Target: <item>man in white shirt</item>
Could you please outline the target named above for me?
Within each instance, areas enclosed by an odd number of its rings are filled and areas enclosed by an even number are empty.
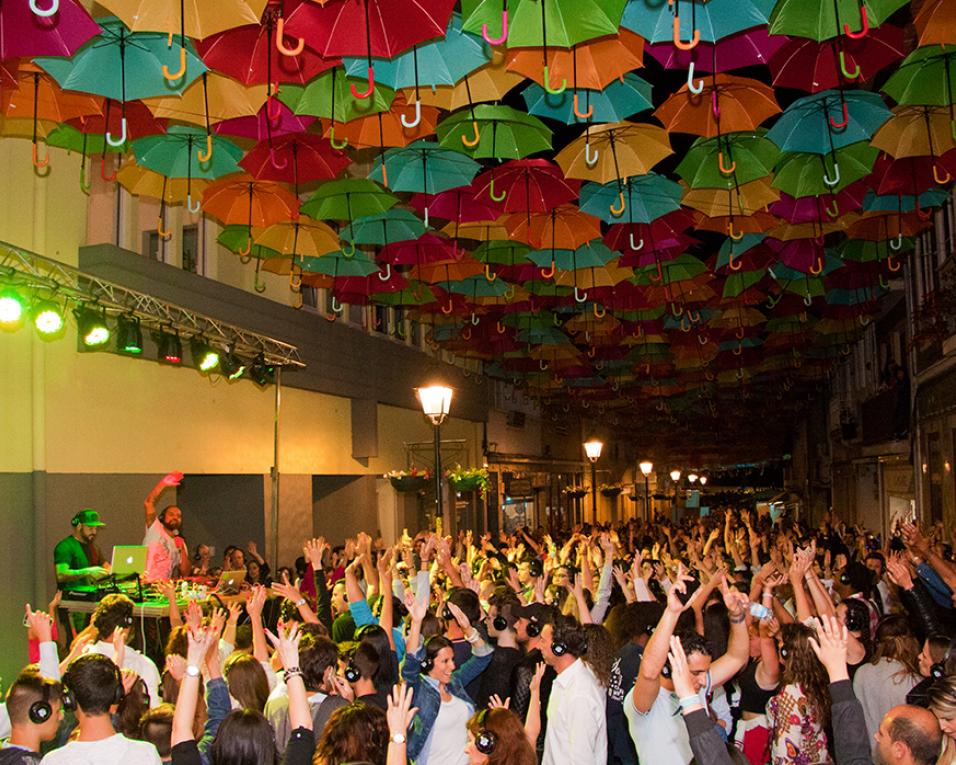
[[[47,754],[41,762],[50,765],[87,765],[91,763],[121,763],[125,765],[160,765],[161,761],[154,746],[146,742],[131,740],[116,732],[113,726],[111,716],[123,698],[123,686],[118,668],[110,659],[94,654],[87,654],[76,659],[69,667],[63,679],[64,684],[71,694],[79,727],[78,738]]]
[[[147,548],[146,578],[152,580],[161,580],[189,576],[191,572],[188,551],[183,538],[180,534],[182,519],[181,509],[175,505],[170,505],[157,514],[155,502],[166,488],[178,486],[184,477],[181,472],[175,471],[163,476],[144,501],[146,532],[143,543]]]
[[[584,628],[571,616],[557,616],[552,623],[545,626],[541,634],[541,649],[544,661],[558,673],[553,683],[547,709],[547,727],[542,765],[590,765],[607,762],[606,692],[589,667],[582,659],[587,650],[587,638]]]

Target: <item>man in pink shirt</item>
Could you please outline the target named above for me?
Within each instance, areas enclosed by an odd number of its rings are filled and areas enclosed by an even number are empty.
[[[166,488],[178,486],[184,475],[176,470],[162,477],[144,501],[146,532],[143,543],[148,548],[147,555],[146,578],[150,580],[163,580],[190,575],[190,565],[187,547],[183,538],[180,534],[182,515],[180,508],[175,505],[170,505],[157,514],[154,503]]]

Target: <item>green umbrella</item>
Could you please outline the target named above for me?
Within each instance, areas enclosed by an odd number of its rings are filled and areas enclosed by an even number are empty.
[[[747,233],[739,240],[735,240],[728,237],[722,243],[718,252],[715,269],[719,269],[731,265],[731,257],[735,264],[750,250],[762,243],[766,236],[764,233]],[[734,268],[739,267],[735,265]]]
[[[642,176],[632,176],[623,183],[613,182],[605,184],[587,183],[582,187],[580,195],[580,211],[594,215],[609,223],[642,223],[647,224],[668,213],[679,209],[683,190],[679,184],[662,175],[651,172]],[[620,209],[620,199],[622,192],[624,196],[624,210]]]
[[[369,255],[361,251],[355,251],[351,256],[341,251],[335,251],[319,257],[301,256],[297,261],[304,272],[319,273],[336,277],[364,277],[379,272],[379,266]]]
[[[496,279],[491,283],[482,275],[475,275],[456,281],[446,281],[440,282],[436,285],[449,292],[469,296],[473,298],[484,297],[503,297],[512,288],[502,279]]]
[[[951,110],[954,103],[953,81],[956,77],[956,51],[942,46],[929,46],[918,48],[906,57],[883,87],[883,91],[894,99],[898,104],[913,105],[950,106]]]
[[[299,115],[309,115],[330,119],[335,122],[346,122],[377,113],[389,111],[395,95],[393,90],[378,84],[368,98],[359,99],[352,95],[352,85],[363,91],[368,82],[348,78],[337,67],[320,74],[304,86],[283,84],[278,94],[279,100]]]
[[[828,157],[814,153],[783,153],[777,167],[772,186],[794,197],[821,196],[838,192],[847,186],[869,174],[879,153],[878,149],[872,147],[865,141],[840,148]],[[832,165],[839,163],[840,174],[838,179],[830,178],[833,174]]]
[[[462,0],[463,29],[478,34],[484,34],[487,41],[507,40],[508,47],[534,47],[545,45],[567,48],[600,37],[617,34],[627,0],[507,0],[507,21],[503,24],[505,0]]]
[[[364,244],[385,245],[391,242],[415,240],[425,233],[425,226],[419,218],[409,211],[402,209],[390,209],[383,212],[357,218],[350,224],[340,231],[341,238],[356,244]]]
[[[731,273],[724,282],[722,298],[731,298],[736,297],[762,280],[766,273],[765,269],[758,269],[753,271],[742,271]]]
[[[555,314],[549,311],[541,310],[537,315],[526,311],[507,314],[502,318],[502,324],[516,328],[520,330],[541,329],[554,327],[560,322]]]
[[[893,212],[902,213],[913,212],[917,210],[925,210],[930,207],[943,205],[949,197],[949,192],[938,189],[930,189],[917,196],[911,195],[898,194],[882,195],[877,195],[870,189],[864,197],[863,206],[863,212]]]
[[[526,258],[539,266],[547,268],[554,262],[556,268],[565,271],[571,271],[594,267],[603,267],[620,255],[606,246],[601,239],[597,239],[573,250],[563,249],[546,249],[529,252]]]
[[[479,104],[454,113],[438,124],[437,129],[440,144],[444,147],[465,153],[477,158],[508,158],[519,159],[539,152],[551,150],[552,133],[538,118],[504,105]]]
[[[677,257],[667,262],[647,266],[635,269],[635,276],[631,281],[638,285],[655,285],[668,284],[690,280],[707,271],[707,267],[702,261],[687,253],[682,253]]]
[[[636,114],[653,108],[651,84],[634,73],[627,73],[622,80],[614,80],[602,91],[569,88],[557,94],[547,92],[541,85],[533,83],[522,92],[529,113],[540,117],[553,119],[568,125],[583,121],[575,112],[575,100],[580,105],[578,111],[590,113],[586,120],[594,123],[622,121]]]
[[[233,225],[225,226],[217,238],[217,242],[231,252],[238,254],[248,246],[250,237],[248,225]],[[261,260],[279,258],[289,256],[272,248],[253,243],[251,249],[245,257],[254,257]]]
[[[491,263],[512,266],[528,262],[528,254],[531,248],[526,244],[509,240],[491,240],[480,244],[471,255],[477,260],[484,263]]]
[[[434,142],[419,140],[404,147],[390,148],[386,150],[382,159],[376,163],[369,175],[371,179],[382,182],[382,164],[384,161],[389,181],[389,188],[393,191],[432,194],[469,185],[481,167],[477,162],[457,151],[445,148]]]
[[[416,306],[425,305],[437,302],[437,299],[429,286],[420,282],[410,282],[409,286],[397,291],[390,292],[372,293],[370,297],[373,302],[385,305],[400,306]]]
[[[754,133],[740,132],[726,134],[710,138],[697,138],[675,171],[692,188],[725,188],[729,185],[742,185],[771,174],[773,166],[779,157],[779,149],[765,137],[766,131],[762,129]]]
[[[131,146],[136,158],[137,164],[172,178],[194,178],[213,179],[232,173],[241,172],[238,163],[244,153],[242,149],[230,141],[218,135],[208,136],[205,131],[197,128],[179,125],[171,125],[165,134],[147,136],[133,141]],[[214,149],[206,162],[201,162],[196,154],[207,147],[209,141]]]
[[[354,179],[350,178],[330,181],[322,184],[307,202],[303,203],[301,209],[302,213],[318,220],[343,220],[350,221],[357,218],[381,213],[398,203],[398,198],[383,189],[373,181],[366,179]]]
[[[107,143],[103,134],[93,134],[85,133],[68,124],[64,123],[58,125],[46,135],[46,144],[62,148],[70,152],[77,152],[86,156],[94,154],[101,154],[106,151],[119,153],[125,150],[125,143],[117,146]]]
[[[573,292],[573,287],[567,286],[562,286],[550,281],[536,280],[523,283],[523,288],[528,292],[535,295],[545,297],[569,297]]]
[[[879,241],[848,239],[838,246],[835,252],[836,256],[844,260],[860,262],[872,262],[884,260],[901,252],[909,252],[915,245],[915,240],[909,237],[901,239],[899,249],[891,249],[888,242],[884,240]]]
[[[863,37],[870,27],[881,26],[896,10],[907,4],[908,0],[778,0],[769,21],[769,32],[773,35],[788,35],[806,38],[821,42],[844,34],[853,37]]]

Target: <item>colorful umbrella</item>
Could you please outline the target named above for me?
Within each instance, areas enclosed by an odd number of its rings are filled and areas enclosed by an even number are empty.
[[[437,131],[440,143],[445,147],[469,154],[476,158],[506,158],[519,159],[551,148],[551,131],[537,118],[507,106],[480,104],[472,108],[460,110],[438,124]]]
[[[682,190],[679,184],[661,175],[650,173],[646,175],[628,178],[624,184],[613,182],[604,185],[588,183],[583,186],[581,192],[580,209],[598,217],[609,223],[649,223],[680,208]],[[644,244],[631,246],[632,250],[641,250]]]
[[[648,46],[647,52],[668,69],[688,70],[688,81],[694,83],[694,72],[724,72],[752,66],[765,65],[780,48],[787,44],[787,38],[779,36],[771,36],[763,26],[732,34],[713,43],[702,42],[688,50],[686,44],[679,48],[671,41]]]
[[[58,9],[54,13],[41,15],[32,10],[30,3],[16,2],[5,3],[0,9],[0,60],[22,57],[43,56],[71,56],[85,43],[101,31],[99,26],[77,0],[58,0],[54,7]]]
[[[725,188],[729,184],[745,184],[771,174],[780,154],[778,148],[765,137],[765,130],[733,133],[711,138],[698,138],[692,145],[676,169],[677,174],[689,183],[690,187]]]
[[[508,47],[552,46],[568,48],[593,39],[617,33],[627,0],[506,0],[462,0],[462,12],[465,30],[483,34],[488,42],[494,44],[507,43]]]
[[[686,84],[675,94],[667,99],[655,112],[655,116],[669,131],[690,133],[709,137],[731,132],[756,130],[760,124],[780,112],[773,89],[756,80],[720,73],[705,81],[699,93]]]
[[[377,163],[368,176],[373,180],[383,182],[383,175],[387,175],[389,188],[397,192],[408,191],[432,194],[469,185],[481,167],[478,163],[457,151],[441,147],[438,143],[427,141],[417,141],[402,148],[391,148],[385,151],[381,161]]]
[[[871,142],[873,146],[896,158],[923,156],[934,158],[942,155],[956,147],[956,138],[953,134],[951,117],[946,107],[912,106],[895,107],[891,117],[874,134]]]
[[[704,2],[697,0],[676,0],[676,4],[668,3],[674,10],[665,9],[655,0],[631,0],[626,9],[621,24],[655,43],[669,41],[680,42],[682,46],[688,45],[685,40],[696,46],[698,42],[713,42],[750,28],[765,25],[776,0],[711,0]]]
[[[766,135],[783,151],[825,154],[853,143],[868,140],[891,115],[878,94],[862,91],[841,92],[831,90],[803,97],[793,102],[784,112]]]
[[[258,23],[268,0],[222,0],[213,4],[198,0],[103,0],[102,5],[122,20],[127,27],[134,31],[161,32],[171,34],[179,33],[189,37],[201,39],[234,27]]]
[[[396,208],[373,214],[358,217],[340,231],[340,238],[355,244],[385,246],[391,242],[416,240],[426,232],[421,220],[409,211]]]
[[[580,183],[565,179],[561,169],[547,159],[528,159],[524,160],[512,160],[484,173],[475,180],[474,187],[479,198],[489,200],[506,212],[530,211],[535,212],[547,212],[560,205],[569,203],[578,197]]]
[[[883,91],[901,105],[912,105],[949,106],[952,119],[953,114],[954,95],[953,82],[956,77],[956,53],[943,46],[920,47],[905,58],[883,87]]]
[[[306,86],[285,85],[279,90],[278,98],[296,113],[325,118],[337,122],[346,122],[380,112],[388,111],[395,96],[393,91],[384,87],[378,87],[366,98],[360,98],[353,95],[355,80],[351,81],[336,67],[313,78]]]
[[[339,220],[350,221],[357,218],[377,214],[389,209],[398,203],[398,199],[383,189],[373,181],[364,179],[344,179],[325,182],[302,207],[303,213],[319,220]]]
[[[259,180],[245,174],[220,179],[210,184],[203,192],[203,211],[226,224],[246,224],[251,238],[251,228],[263,228],[272,224],[296,218],[299,210],[299,200],[287,189],[276,182]]]
[[[259,143],[249,151],[238,164],[257,178],[264,180],[289,181],[296,184],[319,180],[330,180],[341,175],[350,162],[348,156],[333,149],[328,141],[312,134],[289,134]]]
[[[769,21],[770,34],[789,35],[813,39],[818,42],[842,35],[855,38],[866,35],[871,27],[880,27],[897,9],[906,4],[907,0],[778,0]]]
[[[836,193],[852,183],[867,176],[871,172],[879,150],[870,146],[867,141],[842,147],[828,157],[824,155],[811,153],[785,153],[777,166],[772,186],[796,198],[807,196],[822,196]],[[841,172],[836,177],[833,168],[837,164]]]
[[[612,181],[619,181],[625,177],[646,174],[663,159],[673,153],[667,132],[658,126],[638,123],[618,122],[589,128],[584,135],[570,142],[555,158],[567,177],[606,183]]]
[[[936,44],[943,45],[956,44],[956,8],[947,0],[928,0],[921,5],[914,19],[914,24],[919,33],[919,45],[924,46]]]
[[[636,114],[653,108],[651,97],[651,84],[632,73],[626,73],[621,81],[612,82],[603,90],[598,91],[569,88],[557,94],[549,93],[540,85],[532,84],[522,92],[529,113],[568,124],[574,124],[580,121],[609,122],[621,121]]]

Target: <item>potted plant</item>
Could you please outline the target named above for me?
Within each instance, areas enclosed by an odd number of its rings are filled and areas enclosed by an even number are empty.
[[[583,487],[570,485],[563,488],[563,492],[566,496],[572,499],[578,499],[586,496],[587,490]]]
[[[430,473],[427,469],[421,470],[412,467],[410,470],[394,470],[390,471],[382,476],[390,480],[391,485],[398,491],[405,493],[411,493],[421,491],[426,487],[430,477]]]
[[[619,485],[601,484],[598,488],[602,496],[613,498],[619,496],[622,492],[622,487]]]
[[[460,465],[456,465],[455,467],[447,472],[446,476],[454,489],[459,492],[465,493],[480,490],[482,498],[484,497],[489,486],[489,475],[487,469],[483,467],[479,468],[464,468]]]

